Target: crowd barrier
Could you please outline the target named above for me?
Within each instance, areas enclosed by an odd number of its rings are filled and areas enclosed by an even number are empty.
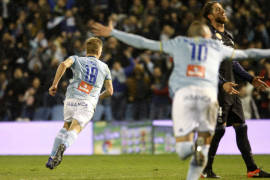
[[[130,153],[155,154],[172,153],[175,151],[174,146],[175,142],[172,131],[172,121],[168,120],[156,120],[151,122],[128,122],[124,123],[114,122],[109,123],[101,122],[89,123],[79,135],[75,143],[67,150],[65,154],[72,155],[111,154],[132,154]],[[57,133],[62,126],[64,122],[53,122],[44,121],[40,122],[0,122],[0,155],[49,155],[55,137]],[[252,149],[253,154],[270,154],[270,145],[269,141],[270,137],[270,120],[247,120],[248,130],[248,134]],[[221,141],[220,145],[217,154],[240,154],[236,144],[235,132],[233,128],[229,127]]]

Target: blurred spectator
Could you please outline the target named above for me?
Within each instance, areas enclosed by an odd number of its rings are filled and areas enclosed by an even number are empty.
[[[147,15],[149,16],[146,16],[142,22],[142,27],[140,31],[140,34],[144,36],[145,37],[152,39],[158,39],[159,35],[159,26],[157,21],[155,17],[151,15]]]
[[[168,88],[166,76],[162,74],[161,70],[159,67],[155,67],[154,69],[152,81],[151,85],[152,95],[150,109],[150,119],[165,119],[169,117],[170,111],[170,102]]]
[[[76,22],[74,17],[73,14],[72,10],[67,10],[65,14],[65,18],[63,22],[62,23],[62,31],[68,33],[74,33],[76,30]]]
[[[130,16],[124,20],[123,25],[123,30],[127,32],[132,33],[137,32],[138,28],[138,21],[136,17],[137,16]]]
[[[149,102],[148,98],[146,97],[149,97],[150,85],[150,80],[145,71],[145,70],[141,64],[136,64],[133,75],[127,79],[127,83],[128,93],[127,91],[128,102],[125,117],[126,120],[135,120],[146,119],[148,118]]]
[[[13,77],[9,83],[8,84],[5,92],[4,101],[4,108],[6,113],[4,119],[5,120],[15,120],[21,116],[23,103],[24,99],[24,94],[26,89],[27,81],[23,74],[24,73],[22,69],[20,68],[16,68],[13,73]]]
[[[103,49],[104,53],[103,60],[107,63],[110,68],[112,67],[113,61],[117,60],[119,61],[121,60],[119,56],[120,56],[119,53],[119,44],[117,40],[113,37],[110,37],[106,42],[106,44],[104,46],[104,51]]]
[[[260,92],[260,93],[256,91],[254,93],[255,100],[259,108],[259,111],[261,118],[269,118],[270,116],[270,91],[268,88],[267,91],[263,92]],[[268,84],[266,85],[270,86],[270,60],[266,60],[268,61],[265,61],[264,68],[260,73],[260,76],[264,76],[264,78],[263,80]]]
[[[138,17],[139,17],[143,14],[144,8],[144,7],[141,0],[133,0],[133,3],[130,9],[130,14],[132,14]]]
[[[156,4],[155,0],[148,0],[147,3],[144,13],[144,17],[149,16],[147,15],[157,16],[158,14],[159,9],[156,5]]]
[[[161,0],[161,6],[159,10],[159,17],[158,15],[160,22],[161,26],[165,26],[163,25],[169,24],[170,17],[170,13],[172,10],[169,3],[169,0]]]
[[[162,41],[165,41],[171,39],[171,38],[174,34],[174,30],[171,26],[167,25],[165,25],[162,30],[160,37],[161,42]]]
[[[7,79],[6,74],[5,72],[1,72],[0,70],[0,104],[5,105],[5,101],[4,100],[6,88],[8,84],[8,80]],[[0,121],[4,118],[5,112],[5,108],[0,108]]]
[[[111,121],[113,120],[111,104],[111,98],[106,98],[108,99],[105,99],[97,104],[95,112],[93,117],[93,121],[98,121],[102,120]]]
[[[48,0],[48,2],[52,11],[56,14],[60,16],[62,15],[62,17],[65,13],[65,10],[70,9],[71,9],[75,2],[74,0]]]
[[[4,95],[8,82],[5,72],[0,72],[0,99],[2,99],[3,98],[5,94]]]
[[[239,96],[242,103],[244,114],[245,119],[258,119],[260,118],[257,105],[256,104],[252,96],[253,86],[250,84],[241,84],[240,88],[239,89]]]
[[[133,48],[129,47],[124,52],[125,58],[129,61],[129,65],[127,67],[123,67],[119,61],[115,61],[112,68],[111,72],[112,76],[112,81],[114,89],[114,93],[112,97],[111,108],[112,106],[113,119],[116,120],[123,120],[125,116],[127,98],[126,100],[126,92],[127,88],[126,83],[127,78],[132,74],[135,65],[134,60],[131,53],[132,53]]]

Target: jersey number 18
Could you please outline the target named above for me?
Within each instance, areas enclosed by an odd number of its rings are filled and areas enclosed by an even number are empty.
[[[97,78],[98,72],[98,68],[96,67],[91,67],[91,70],[88,65],[85,66],[86,70],[86,74],[84,78],[84,81],[81,81],[81,82],[78,87],[78,91],[79,90],[87,94],[89,94],[90,93],[92,89],[95,84]]]
[[[94,85],[95,84],[98,73],[98,68],[96,67],[91,67],[91,68],[90,70],[88,65],[86,65],[86,70],[85,81],[91,84],[92,85]]]

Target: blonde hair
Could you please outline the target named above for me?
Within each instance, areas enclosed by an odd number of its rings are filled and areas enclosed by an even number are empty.
[[[204,37],[204,36],[207,32],[206,33],[206,29],[210,29],[208,27],[204,22],[194,21],[189,27],[188,32],[188,36],[191,37],[199,36]]]
[[[89,54],[93,54],[97,55],[99,54],[99,50],[103,45],[102,41],[98,38],[96,37],[92,37],[88,39],[87,38],[85,45],[86,43],[86,53]]]

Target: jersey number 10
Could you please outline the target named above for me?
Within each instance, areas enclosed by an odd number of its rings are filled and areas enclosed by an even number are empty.
[[[205,61],[207,59],[207,55],[208,49],[206,45],[205,44],[201,44],[189,43],[189,44],[192,48],[191,60]]]
[[[92,85],[94,85],[95,84],[98,73],[98,68],[96,67],[91,67],[91,70],[88,65],[84,66],[86,67],[86,70],[85,81],[91,84]]]

